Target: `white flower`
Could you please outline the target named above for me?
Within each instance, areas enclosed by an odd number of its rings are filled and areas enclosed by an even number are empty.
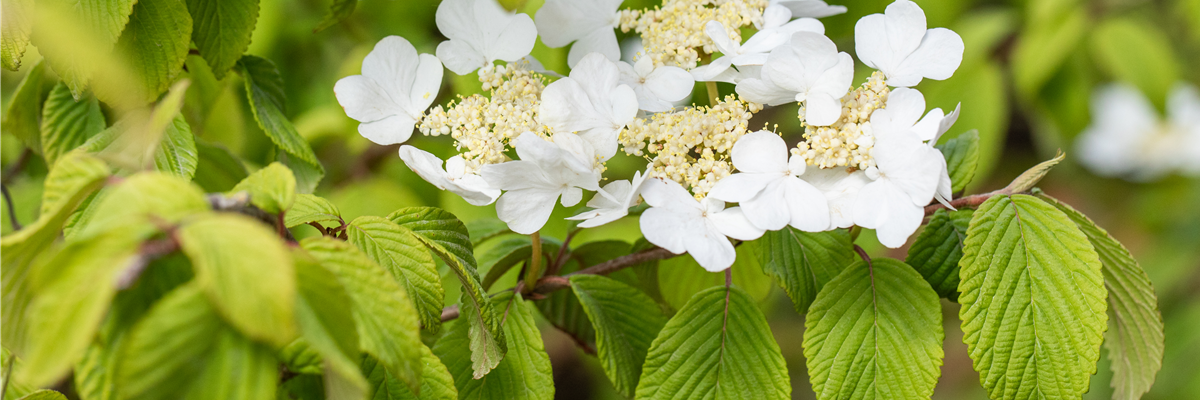
[[[816,18],[821,18],[841,14],[846,12],[847,8],[843,6],[829,5],[824,1],[818,0],[771,0],[769,3],[773,5],[778,4],[786,7],[791,11],[792,17],[799,18],[803,17]]]
[[[627,215],[629,208],[638,204],[641,187],[648,177],[639,170],[631,180],[618,180],[605,185],[587,205],[594,209],[566,219],[573,220],[587,220],[577,225],[582,228],[589,228],[603,225],[617,220]]]
[[[581,200],[583,195],[582,189],[599,190],[600,173],[594,169],[594,152],[590,145],[576,135],[569,133],[559,133],[554,135],[552,143],[531,132],[525,132],[513,142],[520,160],[484,166],[481,172],[484,178],[491,186],[505,191],[496,204],[498,217],[515,232],[522,234],[530,234],[544,227],[560,195],[562,204],[567,207],[573,206]]]
[[[529,54],[533,49],[537,36],[537,30],[531,18],[525,14],[515,14],[504,9],[494,0],[444,0],[438,7],[435,17],[438,30],[449,39],[438,45],[436,52],[447,68],[459,75],[466,75],[497,60],[514,62]]]
[[[788,225],[804,231],[817,232],[827,230],[831,224],[827,198],[814,186],[800,178],[806,168],[803,156],[797,155],[788,156],[788,147],[782,138],[770,131],[758,131],[744,136],[735,143],[731,151],[732,162],[739,172],[721,179],[713,188],[708,197],[739,203],[749,221],[756,227],[767,230],[778,230]]]
[[[943,80],[949,78],[961,64],[964,44],[959,34],[944,28],[926,29],[926,19],[922,9],[916,4],[908,0],[897,0],[885,9],[885,13],[868,15],[860,19],[855,25],[855,39],[857,55],[863,63],[884,73],[888,86],[905,87],[915,86],[924,78]]]
[[[748,221],[739,207],[724,209],[724,202],[709,197],[699,202],[677,182],[655,178],[647,181],[642,189],[642,196],[651,207],[642,213],[639,223],[646,240],[675,254],[689,253],[706,270],[715,272],[727,269],[736,259],[735,249],[727,237],[743,240],[753,240],[762,236],[763,230],[757,228]]]
[[[926,103],[924,97],[918,90],[909,88],[898,88],[890,93],[885,108],[874,112],[871,117],[871,122],[876,137],[887,135],[893,132],[912,132],[919,141],[927,141],[931,148],[940,138],[957,121],[961,104],[950,115],[945,115],[943,110],[937,107],[925,114]],[[942,171],[939,175],[938,189],[935,193],[935,199],[949,207],[949,202],[952,195],[952,183],[948,174],[948,167],[942,157]]]
[[[808,125],[825,126],[835,123],[841,115],[842,104],[840,99],[848,93],[853,77],[853,59],[845,52],[838,52],[835,44],[824,35],[810,32],[799,32],[794,34],[789,42],[772,51],[763,67],[762,79],[746,79],[739,82],[736,88],[737,93],[748,100],[769,105],[779,105],[795,101],[805,103],[805,120]]]
[[[828,229],[848,228],[854,225],[853,214],[853,208],[859,192],[863,186],[871,182],[863,171],[848,172],[847,168],[834,168],[826,169],[814,168],[807,171],[802,178],[822,192],[827,200],[830,218],[830,225]]]
[[[438,58],[428,54],[419,55],[413,46],[405,39],[397,36],[388,36],[378,42],[374,48],[363,60],[362,75],[354,75],[340,79],[334,86],[335,96],[349,117],[361,122],[358,128],[361,135],[375,143],[382,145],[401,143],[409,139],[417,122],[436,97],[441,83],[443,70]]]
[[[477,206],[484,206],[492,203],[501,194],[501,190],[490,187],[480,175],[465,173],[466,165],[460,154],[446,160],[444,170],[441,160],[435,155],[408,145],[403,145],[399,150],[399,155],[406,165],[425,180],[442,190],[448,190],[459,195],[470,204]]]
[[[595,52],[585,57],[571,70],[569,77],[560,79],[550,84],[543,90],[538,112],[541,122],[550,127],[553,132],[560,133],[576,132],[593,146],[603,162],[612,157],[618,149],[618,135],[623,128],[636,117],[638,109],[637,94],[627,85],[619,84],[619,70],[615,63]]]
[[[623,0],[547,0],[536,14],[537,30],[546,46],[559,47],[575,42],[568,54],[568,65],[573,67],[589,53],[596,52],[601,54],[611,61],[620,60],[620,50],[614,29],[619,25],[620,21],[618,10]]]
[[[1200,172],[1200,95],[1193,86],[1182,84],[1176,86],[1168,96],[1167,107],[1168,118],[1164,121],[1149,101],[1135,88],[1122,84],[1103,86],[1093,94],[1091,102],[1093,123],[1082,132],[1077,143],[1081,162],[1096,173],[1107,176],[1118,176],[1137,181],[1148,181],[1158,178],[1178,169],[1187,172]]]
[[[650,57],[642,56],[634,65],[621,61],[616,63],[620,73],[619,82],[632,88],[635,94],[639,108],[649,112],[661,112],[671,110],[674,103],[684,99],[690,94],[694,85],[694,81],[691,74],[681,68],[672,66],[663,66],[655,68],[653,62]]]
[[[1194,175],[1200,175],[1200,90],[1191,84],[1177,83],[1167,99],[1167,111],[1170,123],[1184,136],[1180,159],[1183,172]]]
[[[712,40],[722,55],[709,63],[695,68],[690,71],[697,81],[717,81],[735,83],[744,78],[758,78],[757,73],[748,73],[743,67],[761,66],[767,61],[769,52],[788,42],[794,33],[803,31],[824,34],[824,27],[820,22],[811,18],[804,18],[789,22],[792,14],[785,6],[770,6],[765,10],[763,27],[741,45],[732,41],[723,24],[717,21],[709,21],[705,26],[705,32]],[[737,70],[730,68],[737,65]]]

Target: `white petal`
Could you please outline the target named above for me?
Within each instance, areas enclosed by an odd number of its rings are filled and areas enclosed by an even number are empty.
[[[621,209],[628,208],[629,205],[618,202],[622,200],[626,201],[630,196],[633,189],[630,181],[624,180],[618,180],[605,185],[602,189],[603,196],[599,191],[586,205],[596,209]]]
[[[448,185],[447,189],[459,195],[471,205],[480,206],[485,206],[490,204],[495,201],[501,195],[501,191],[490,186],[481,176],[473,174],[467,174],[455,180]]]
[[[676,210],[688,210],[698,215],[701,212],[700,205],[691,194],[678,183],[671,180],[666,180],[659,178],[646,179],[641,190],[641,194],[645,201],[652,207],[657,207]]]
[[[566,207],[573,207],[581,201],[583,194],[582,190],[577,187],[570,187],[562,192],[561,204]]]
[[[755,79],[751,78],[742,80],[738,82],[735,91],[744,99],[754,102],[772,106],[794,103],[795,92],[774,85],[761,79]]]
[[[640,57],[636,62],[634,66],[636,74],[641,77],[645,77],[652,73],[655,69],[653,60],[649,57]]]
[[[925,112],[925,101],[923,95],[915,89],[899,88],[889,94],[885,108],[871,114],[871,123],[875,137],[879,138],[910,131]]]
[[[439,44],[436,50],[437,57],[443,62],[446,68],[459,75],[467,75],[484,66],[488,63],[483,54],[482,54],[464,41],[451,39],[443,42]]]
[[[695,81],[705,82],[718,80],[716,79],[731,68],[733,56],[722,56],[713,60],[708,64],[699,66],[689,71]]]
[[[646,77],[645,86],[657,99],[669,102],[674,102],[682,100],[687,97],[691,93],[695,83],[691,74],[681,68],[670,66],[664,66],[655,69]]]
[[[712,272],[719,272],[729,268],[736,259],[736,251],[727,238],[712,227],[707,227],[692,233],[693,237],[688,237],[687,248],[688,252],[703,269]]]
[[[944,28],[933,28],[926,32],[917,49],[902,60],[892,73],[887,76],[887,83],[892,86],[903,87],[913,86],[920,82],[922,77],[937,80],[944,80],[950,77],[961,64],[964,48],[963,39],[956,33]]]
[[[902,246],[910,235],[919,227],[923,216],[923,207],[912,204],[905,193],[885,180],[880,180],[867,185],[861,190],[855,205],[855,223],[866,228],[876,229],[878,237],[881,243],[890,248],[896,248]]]
[[[816,86],[821,77],[828,69],[836,67],[842,60],[837,51],[836,46],[829,38],[823,35],[810,32],[796,32],[787,44],[779,47],[772,51],[767,62],[763,67],[764,77],[777,86],[799,93],[807,92],[811,88]]]
[[[853,80],[854,70],[854,62],[851,56],[845,52],[837,53],[837,63],[833,66],[821,72],[809,91],[811,93],[823,93],[840,100],[849,90]]]
[[[708,197],[731,202],[741,202],[749,200],[757,195],[772,182],[783,177],[783,174],[746,173],[736,173],[719,180],[709,192]]]
[[[847,10],[845,6],[828,5],[825,1],[817,0],[785,0],[778,3],[787,7],[791,10],[793,18],[809,17],[814,18],[821,18],[845,13]]]
[[[447,177],[447,172],[442,169],[442,160],[430,153],[409,145],[400,146],[399,155],[406,165],[419,176],[436,187],[444,190],[448,182]]]
[[[506,191],[499,199],[496,204],[497,214],[500,219],[508,224],[509,228],[518,234],[531,234],[539,230],[544,226],[553,210],[557,199],[559,195],[558,191],[542,189],[522,189]]]
[[[864,30],[865,35],[860,35],[860,29],[871,16],[863,17],[856,26],[856,42],[859,58],[867,65],[882,71],[890,78],[903,60],[917,49],[926,32],[926,22],[924,12],[914,3],[907,0],[898,0],[887,7],[882,18],[869,21],[873,25]]]
[[[733,164],[739,171],[753,173],[785,173],[788,168],[788,149],[786,143],[779,135],[769,131],[757,131],[745,135],[736,142],[730,152]]]
[[[353,119],[362,122],[376,121],[396,115],[408,115],[405,109],[393,101],[391,96],[383,88],[370,78],[362,75],[353,75],[342,78],[336,82],[334,88],[335,96],[347,115]]]
[[[570,78],[562,78],[548,85],[543,91],[541,101],[539,105],[539,115],[540,121],[550,127],[553,132],[579,132],[598,126],[602,126],[608,123],[597,110],[579,82]]]
[[[811,93],[805,103],[806,119],[806,123],[816,126],[826,126],[834,124],[840,118],[842,106],[840,99],[824,93]]]
[[[741,207],[732,207],[722,211],[710,214],[708,218],[722,235],[741,240],[755,240],[762,236],[764,230],[754,226],[745,216]]]
[[[618,220],[629,214],[627,209],[606,209],[602,210],[596,210],[584,213],[567,219],[572,219],[577,220],[582,219],[586,219],[586,221],[579,223],[577,227],[584,228],[591,228],[604,225],[611,222]],[[578,218],[585,216],[585,218]]]
[[[790,214],[788,225],[806,232],[820,232],[828,229],[831,221],[829,206],[826,198],[822,192],[809,183],[798,178],[788,177],[784,182],[786,205]]]
[[[843,169],[813,169],[803,174],[802,179],[808,182],[822,192],[827,199],[830,216],[830,228],[847,228],[854,225],[853,208],[861,188],[870,182],[863,171],[848,173]]]
[[[499,35],[485,37],[487,44],[485,51],[485,57],[490,60],[502,60],[512,62],[530,54],[535,44],[537,36],[537,29],[532,19],[526,14],[517,14],[509,18],[506,25]],[[494,0],[476,0],[481,2],[486,1],[494,3]]]
[[[718,50],[724,55],[737,55],[739,46],[738,44],[732,41],[723,24],[714,20],[706,23],[704,30],[706,34],[714,43]]]
[[[941,122],[944,118],[944,112],[939,108],[935,108],[931,110],[912,127],[912,131],[923,141],[929,141],[938,136],[938,132]]]
[[[406,115],[396,115],[375,121],[360,123],[358,129],[360,135],[377,144],[384,145],[388,145],[402,143],[408,140],[411,136],[415,126],[416,121]]]
[[[481,175],[491,187],[504,190],[513,190],[534,188],[551,189],[547,179],[542,171],[533,161],[511,161],[499,164],[491,164],[481,167]]]
[[[806,18],[800,18],[790,22],[779,29],[790,34],[803,31],[821,34],[825,34],[825,28],[821,22],[813,18],[804,17]]]
[[[620,61],[620,47],[617,41],[615,33],[611,27],[602,27],[580,39],[573,44],[568,54],[568,65],[573,69],[584,58],[589,54],[594,53],[598,53],[602,55],[607,59],[611,61]]]
[[[944,117],[939,123],[937,134],[929,142],[930,145],[935,145],[944,134],[948,132],[957,120],[960,114],[961,108],[961,103],[958,103],[954,111]]]
[[[466,164],[461,154],[447,159],[445,163],[445,170],[447,177],[452,179],[461,177],[465,174]],[[403,151],[402,147],[401,151]]]
[[[767,7],[763,13],[763,22],[762,29],[776,28],[782,26],[792,19],[792,14],[790,9],[782,5],[775,4]]]
[[[412,112],[413,108],[409,102],[409,95],[416,79],[418,74],[419,65],[421,61],[414,47],[404,38],[397,36],[388,36],[378,42],[371,52],[364,58],[362,66],[362,75],[371,78],[392,100],[400,108],[415,116]]]
[[[923,206],[931,201],[936,191],[944,159],[939,151],[922,143],[910,132],[906,132],[904,136],[892,136],[880,139],[873,152],[877,166],[881,174],[895,186],[910,196],[910,200],[914,205]]]
[[[696,228],[701,225],[696,219],[700,216],[697,210],[694,215],[680,212],[666,208],[653,207],[644,211],[639,220],[641,230],[646,240],[675,254],[680,254],[687,251],[686,239],[688,235],[696,234]]]
[[[740,206],[744,210],[745,216],[755,227],[772,231],[781,229],[789,223],[791,216],[788,205],[787,193],[785,184],[786,180],[782,176],[773,180],[753,198],[740,202]]]
[[[544,5],[540,7],[535,17],[537,28],[543,42],[550,47],[562,47],[591,33],[602,27],[607,27],[611,30],[614,16],[623,0],[578,1],[574,0],[547,0]]]
[[[412,107],[409,114],[415,117],[419,117],[433,102],[436,98],[441,85],[443,74],[443,67],[439,59],[432,55],[422,53],[419,57],[419,63],[412,86],[409,93]]]

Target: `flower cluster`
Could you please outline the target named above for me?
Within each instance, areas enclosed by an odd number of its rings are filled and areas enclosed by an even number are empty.
[[[1081,135],[1077,143],[1081,161],[1090,169],[1101,175],[1123,177],[1137,181],[1149,181],[1176,171],[1192,175],[1200,174],[1200,91],[1194,86],[1180,83],[1176,85],[1167,98],[1167,119],[1162,119],[1151,103],[1136,88],[1121,84],[1114,84],[1102,87],[1094,94],[1091,102],[1093,122]]]
[[[955,122],[959,111],[926,110],[924,95],[910,87],[925,79],[948,79],[960,64],[964,45],[959,35],[942,28],[927,29],[923,11],[910,0],[896,0],[883,13],[862,17],[855,26],[856,53],[864,64],[877,70],[854,88],[854,59],[826,37],[819,18],[847,11],[818,0],[666,0],[654,10],[620,10],[621,0],[547,0],[534,19],[503,10],[495,0],[445,0],[437,10],[437,26],[448,39],[437,47],[437,56],[419,54],[401,37],[384,38],[364,61],[362,74],[341,79],[334,89],[348,116],[360,121],[359,133],[380,144],[404,143],[415,128],[427,136],[450,135],[461,153],[445,161],[412,146],[401,146],[400,158],[419,175],[441,189],[452,191],[476,206],[495,203],[497,214],[516,233],[531,234],[543,228],[558,203],[570,208],[582,202],[587,192],[595,193],[575,219],[586,229],[627,217],[630,208],[644,200],[650,207],[638,217],[646,240],[676,254],[688,252],[700,265],[714,272],[728,268],[737,257],[730,239],[754,240],[767,231],[791,228],[812,232],[859,226],[876,230],[883,245],[900,247],[922,222],[924,206],[935,200],[947,203],[952,195],[946,160],[933,145]],[[442,65],[459,75],[476,72],[489,96],[474,94],[428,111],[441,80]],[[796,146],[787,145],[788,132],[751,129],[751,118],[765,107],[797,103],[803,131],[791,134]],[[551,47],[570,46],[567,77],[546,71],[528,55],[539,35]],[[696,82],[734,82],[737,91],[708,106],[683,106]],[[647,159],[647,166],[630,180],[614,180],[601,187],[607,162],[619,153]],[[644,43],[633,64],[622,61],[615,30],[636,32]],[[753,26],[755,32],[743,41],[741,30]]]

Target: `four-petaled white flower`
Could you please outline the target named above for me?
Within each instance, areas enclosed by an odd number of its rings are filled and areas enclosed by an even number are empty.
[[[844,168],[821,169],[816,168],[806,172],[802,178],[822,192],[827,200],[829,213],[830,223],[828,230],[839,228],[848,228],[854,225],[853,212],[854,204],[861,188],[870,182],[865,172],[861,171],[850,172]]]
[[[556,133],[576,132],[593,146],[601,161],[606,161],[618,151],[618,136],[621,130],[636,117],[638,109],[637,95],[630,86],[619,83],[619,70],[615,63],[596,53],[590,53],[572,69],[568,77],[553,82],[543,90],[538,112],[540,120]]]
[[[560,195],[562,204],[567,207],[574,206],[582,199],[584,189],[595,191],[599,189],[600,173],[594,168],[595,156],[592,146],[577,135],[570,133],[557,133],[548,141],[531,132],[524,132],[513,143],[520,160],[483,166],[481,174],[491,187],[506,191],[496,203],[497,214],[513,231],[522,234],[530,234],[544,227]]]
[[[354,75],[340,79],[334,86],[335,96],[349,117],[360,122],[358,130],[362,136],[380,145],[403,143],[409,139],[417,121],[434,100],[441,84],[443,69],[439,59],[430,54],[419,54],[408,41],[398,36],[388,36],[378,42],[374,48],[363,60],[362,75]]]
[[[782,5],[770,6],[765,10],[763,27],[741,45],[732,41],[723,24],[717,21],[709,21],[705,26],[705,31],[722,55],[708,64],[696,67],[690,71],[697,81],[715,81],[735,83],[746,78],[757,78],[759,74],[758,69],[768,60],[768,54],[774,49],[788,42],[794,33],[803,31],[824,34],[824,26],[814,18],[803,18],[789,22],[792,16],[791,12]]]
[[[791,12],[793,18],[801,18],[805,17],[812,18],[821,18],[845,13],[848,9],[844,6],[830,5],[821,0],[771,0],[769,4],[774,5],[778,4],[787,7]]]
[[[1124,178],[1135,181],[1150,181],[1177,170],[1187,173],[1200,173],[1200,92],[1193,85],[1177,84],[1168,96],[1166,105],[1167,119],[1163,119],[1148,99],[1137,88],[1122,84],[1110,84],[1097,89],[1091,100],[1092,122],[1081,134],[1076,144],[1081,162],[1092,171],[1100,175]]]
[[[636,96],[639,109],[651,112],[660,112],[667,111],[673,108],[673,103],[683,100],[691,93],[695,82],[690,74],[681,68],[672,66],[663,66],[655,68],[652,60],[648,57],[643,56],[632,65],[623,61],[617,62],[620,73],[619,82],[632,88]]]
[[[739,204],[749,221],[756,227],[767,230],[778,230],[788,225],[804,231],[815,232],[827,230],[831,224],[827,198],[817,188],[799,177],[805,173],[806,165],[802,155],[788,156],[788,146],[777,134],[767,131],[758,131],[744,136],[736,142],[731,151],[732,162],[739,172],[721,179],[709,193],[709,197]]]
[[[603,225],[617,220],[627,215],[629,208],[638,204],[641,187],[648,176],[638,171],[631,180],[620,180],[609,183],[602,188],[593,199],[585,205],[594,209],[566,218],[570,220],[586,220],[577,225],[581,228],[589,228]]]
[[[889,94],[886,108],[875,111],[872,115],[871,122],[876,136],[886,135],[890,132],[911,131],[921,141],[925,141],[932,147],[940,138],[957,120],[961,105],[947,116],[941,108],[935,108],[925,113],[926,102],[922,94],[915,89],[907,88],[898,88]],[[942,166],[942,172],[939,176],[938,188],[935,194],[935,199],[953,209],[949,203],[952,193],[952,183],[948,174],[948,168],[943,157]]]
[[[611,61],[620,61],[620,49],[614,29],[620,24],[619,10],[622,0],[547,0],[536,14],[537,29],[544,43],[548,46],[557,48],[575,42],[568,54],[568,65],[573,68],[587,55],[594,52],[601,54]]]
[[[763,68],[761,79],[746,79],[739,82],[736,88],[737,93],[748,100],[769,105],[777,105],[793,102],[805,102],[805,123],[816,126],[825,126],[836,122],[841,115],[842,109],[841,99],[848,91],[853,79],[853,59],[845,52],[838,52],[835,44],[825,35],[809,32],[796,32],[789,42],[772,50]]]
[[[639,223],[646,240],[675,254],[689,253],[705,270],[716,272],[729,268],[736,259],[735,249],[728,239],[755,240],[765,232],[749,222],[739,207],[725,208],[725,202],[709,197],[699,202],[676,181],[657,179],[649,179],[642,188],[642,196],[651,207],[642,213]]]
[[[863,63],[884,73],[888,86],[907,87],[915,86],[924,78],[943,80],[949,78],[960,65],[965,45],[958,34],[945,28],[926,29],[926,19],[922,9],[910,0],[897,0],[886,8],[884,14],[873,14],[861,18],[855,25],[855,41],[857,55]]]
[[[436,24],[440,32],[450,39],[438,45],[436,53],[448,69],[459,75],[466,75],[497,60],[512,62],[520,59],[532,52],[537,36],[537,30],[532,19],[527,14],[515,14],[504,9],[494,0],[444,0],[439,6],[435,15]]]
[[[442,160],[430,153],[405,144],[399,150],[399,155],[406,165],[425,180],[442,190],[447,190],[459,195],[470,204],[477,206],[483,206],[493,203],[502,191],[491,187],[480,175],[466,173],[466,165],[461,155],[457,155],[446,160],[444,170],[442,166]]]

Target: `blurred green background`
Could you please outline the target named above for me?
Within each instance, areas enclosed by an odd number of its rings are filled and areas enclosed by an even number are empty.
[[[924,81],[918,86],[932,106],[950,110],[961,101],[963,114],[947,138],[977,128],[982,138],[980,169],[968,192],[983,192],[1001,187],[1026,168],[1064,148],[1069,157],[1039,186],[1090,216],[1132,251],[1155,284],[1166,325],[1166,358],[1155,386],[1146,399],[1200,399],[1200,394],[1200,260],[1200,179],[1174,176],[1150,183],[1133,183],[1096,177],[1072,161],[1073,138],[1091,122],[1088,101],[1096,85],[1119,80],[1135,85],[1162,111],[1168,89],[1177,81],[1200,82],[1200,0],[1028,0],[1022,1],[916,0],[926,12],[930,27],[948,27],[961,34],[967,47],[961,68],[948,81]],[[323,31],[313,33],[329,6],[328,0],[261,0],[259,18],[248,53],[275,61],[286,83],[287,113],[301,134],[310,142],[328,172],[315,193],[332,199],[348,220],[360,215],[383,215],[404,206],[431,205],[447,208],[467,222],[495,217],[494,207],[472,207],[453,194],[439,191],[416,176],[396,157],[397,146],[377,146],[360,137],[337,103],[332,90],[336,79],[359,72],[361,61],[378,40],[388,35],[404,36],[423,53],[433,53],[442,38],[433,21],[438,1],[410,0],[362,0],[350,18]],[[253,120],[239,75],[232,73],[217,81],[194,54],[186,61],[192,82],[183,112],[197,137],[242,159],[249,171],[274,160],[272,144]],[[758,295],[789,365],[796,399],[812,398],[801,349],[804,322],[778,288],[753,270],[755,262],[739,256],[742,285]],[[618,398],[595,359],[578,349],[569,337],[545,323],[543,332],[554,367],[558,398]],[[9,133],[2,134],[3,183],[13,193],[16,219],[27,224],[36,218],[46,166]],[[986,399],[962,343],[956,304],[944,301],[946,358],[935,399]],[[849,7],[849,13],[823,19],[828,34],[843,50],[853,54],[853,23],[863,15],[882,12],[890,0],[829,1]],[[686,299],[688,287],[710,284],[686,262],[671,260],[660,271],[666,297]],[[635,218],[583,231],[574,243],[608,240],[630,241],[640,236]],[[447,70],[437,104],[481,91],[474,75],[458,76]],[[799,135],[794,108],[782,107],[761,112],[753,124],[779,124],[781,132]],[[30,47],[20,72],[0,72],[0,87],[6,108],[17,85],[40,56]],[[455,153],[449,138],[416,136],[409,143],[445,158]],[[198,175],[197,182],[211,192],[230,190],[239,171]],[[549,49],[539,42],[533,54],[551,69],[566,73],[566,49]],[[1108,362],[1102,358],[1087,399],[1110,399]],[[627,178],[645,162],[634,157],[619,157],[609,165],[608,179]],[[866,232],[859,240],[873,255],[903,258],[907,249],[886,250]],[[570,210],[558,210],[543,235],[562,238]],[[624,8],[644,8],[658,3],[650,0],[627,0]],[[528,0],[521,9],[533,16],[542,0]],[[859,63],[857,85],[871,71]],[[317,234],[304,225],[296,230],[297,237]],[[1,230],[11,231],[6,204]],[[732,92],[732,86],[721,84],[722,94]]]

